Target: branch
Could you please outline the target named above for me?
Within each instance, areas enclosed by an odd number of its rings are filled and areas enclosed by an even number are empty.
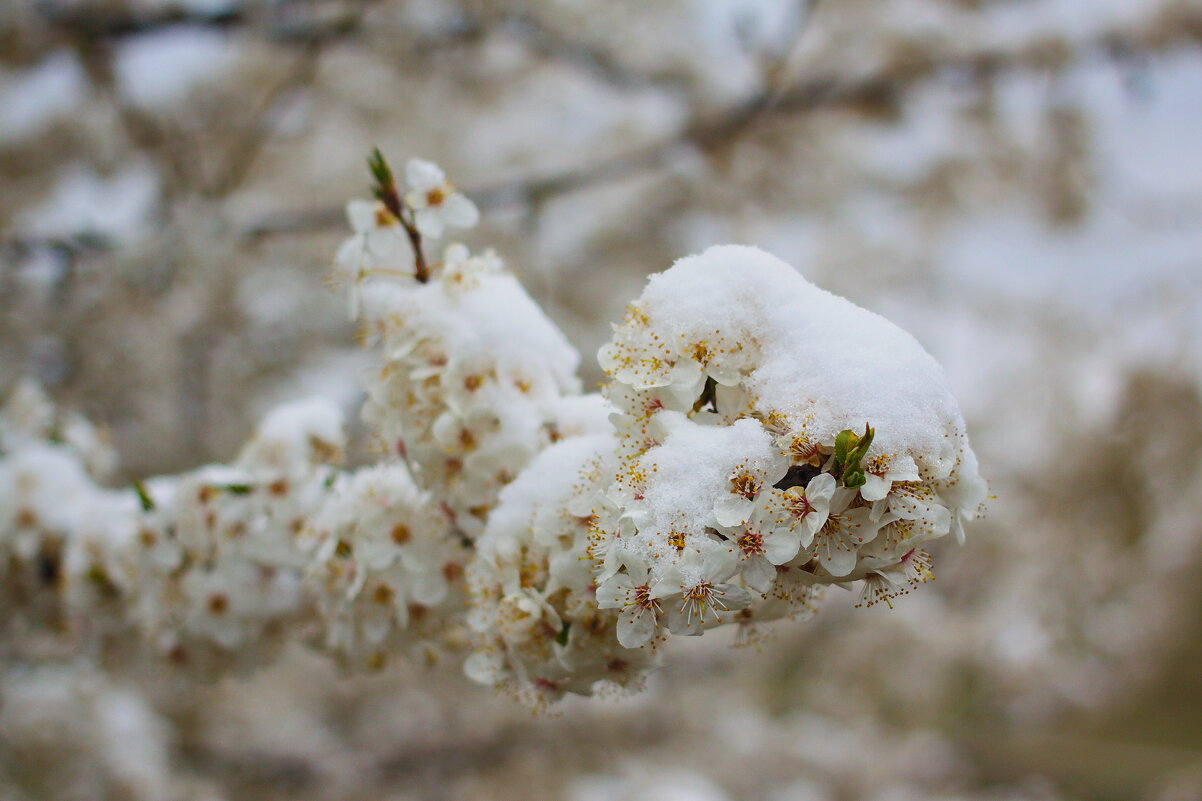
[[[1179,11],[1170,19],[1154,21],[1143,29],[1107,32],[1079,46],[1075,52],[1048,41],[1036,42],[1018,50],[986,49],[971,53],[890,64],[874,74],[851,82],[836,74],[820,75],[783,89],[769,87],[715,115],[696,119],[670,138],[586,166],[506,181],[465,191],[484,210],[516,204],[537,203],[556,196],[620,180],[660,168],[676,152],[692,146],[708,151],[731,143],[763,123],[784,117],[834,110],[874,112],[900,107],[906,94],[929,82],[950,74],[969,75],[982,83],[1012,72],[1057,70],[1082,54],[1097,54],[1109,58],[1123,58],[1138,52],[1188,46],[1202,40],[1202,13]],[[343,225],[342,210],[329,208],[268,216],[245,227],[242,234],[251,239]]]
[[[280,11],[257,15],[244,5],[208,12],[190,8],[167,8],[142,10],[105,8],[85,5],[46,3],[38,6],[45,24],[74,37],[90,40],[107,40],[150,33],[180,25],[208,28],[225,31],[256,27],[267,37],[276,41],[306,44],[317,38],[328,39],[348,35],[356,30],[358,20],[351,15],[339,15],[330,19],[302,18]],[[296,6],[291,6],[286,11],[293,11]]]

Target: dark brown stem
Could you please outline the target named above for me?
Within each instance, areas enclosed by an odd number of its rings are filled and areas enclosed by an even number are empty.
[[[377,196],[391,214],[395,217],[405,230],[414,253],[415,263],[415,276],[418,282],[425,283],[429,280],[429,270],[424,255],[421,243],[421,236],[411,216],[405,214],[407,208],[396,189],[395,185],[390,182],[386,185],[377,188]]]
[[[414,223],[402,216],[397,215],[407,234],[415,256],[415,276],[418,282],[425,283],[429,281],[429,272],[421,244],[421,236]]]

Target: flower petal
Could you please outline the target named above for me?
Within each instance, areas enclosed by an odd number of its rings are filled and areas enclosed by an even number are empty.
[[[470,228],[475,226],[479,220],[479,211],[473,202],[461,193],[454,193],[443,202],[442,209],[443,220],[447,225],[460,228]]]
[[[617,639],[622,646],[628,648],[637,648],[643,645],[652,638],[657,628],[656,617],[652,611],[632,607],[623,611],[619,616],[617,626]]]
[[[430,239],[437,239],[441,237],[445,228],[441,212],[435,209],[428,208],[424,209],[418,209],[415,213],[415,218],[416,226],[421,234]]]
[[[775,565],[785,564],[793,559],[797,554],[802,546],[801,538],[788,529],[780,529],[764,537],[764,555],[769,562]]]
[[[755,507],[753,501],[728,493],[717,501],[714,508],[715,517],[719,525],[729,527],[741,525],[749,519]]]
[[[748,587],[762,594],[766,593],[771,587],[776,575],[775,569],[768,559],[759,556],[746,560],[741,575]]]
[[[407,162],[405,170],[407,182],[412,189],[423,192],[442,185],[446,180],[444,171],[434,163],[423,159],[413,158]]]
[[[351,201],[347,204],[346,213],[349,224],[356,233],[363,233],[370,231],[376,227],[376,204],[370,201],[360,199]]]

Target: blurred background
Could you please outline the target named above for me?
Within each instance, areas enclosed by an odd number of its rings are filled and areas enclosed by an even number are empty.
[[[467,244],[497,249],[583,353],[586,386],[601,379],[593,355],[647,275],[715,242],[755,243],[794,264],[809,279],[907,327],[946,367],[995,498],[963,548],[944,542],[935,550],[937,581],[887,608],[853,609],[854,595],[832,590],[818,618],[734,649],[724,632],[671,643],[666,664],[640,696],[571,701],[540,715],[465,681],[454,663],[350,678],[299,646],[274,668],[204,686],[121,679],[72,660],[0,665],[0,799],[652,799],[806,801],[941,799],[1202,799],[1202,48],[1200,0],[294,0],[5,0],[0,22],[0,396],[25,374],[111,432],[129,479],[231,458],[259,414],[279,400],[324,393],[355,413],[363,365],[342,300],[323,283],[332,253],[345,234],[344,201],[367,193],[366,153],[376,144],[398,165],[414,154],[438,161],[484,212]]]

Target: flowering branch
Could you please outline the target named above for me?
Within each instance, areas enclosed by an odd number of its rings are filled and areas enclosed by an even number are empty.
[[[745,641],[766,621],[810,614],[824,585],[860,585],[862,604],[886,603],[932,576],[925,542],[954,533],[977,514],[985,491],[958,409],[939,367],[912,338],[877,316],[814,287],[786,264],[752,247],[716,247],[652,277],[598,357],[609,378],[601,394],[581,394],[577,354],[493,253],[450,244],[437,262],[424,259],[422,244],[477,221],[477,211],[434,164],[414,159],[405,166],[405,195],[378,150],[369,159],[376,201],[351,201],[346,212],[354,232],[339,250],[333,266],[378,366],[367,374],[364,414],[387,457],[350,473],[338,467],[345,444],[339,412],[322,400],[290,404],[270,412],[236,460],[111,491],[100,484],[115,460],[87,421],[57,412],[33,385],[22,385],[0,415],[0,563],[13,565],[0,598],[0,621],[21,621],[20,630],[55,631],[114,665],[159,657],[177,669],[209,673],[268,662],[289,641],[302,640],[353,667],[377,669],[395,658],[461,657],[468,676],[540,703],[609,686],[637,687],[670,638],[734,624]],[[415,253],[413,270],[398,267],[404,239]],[[863,436],[848,427],[868,418]]]
[[[411,218],[412,210],[407,209],[397,190],[391,169],[377,147],[367,161],[375,183],[372,188],[373,196],[381,202],[394,219],[404,227],[414,254],[415,264],[415,277],[421,283],[426,283],[429,279],[429,274],[421,244],[421,236]]]

